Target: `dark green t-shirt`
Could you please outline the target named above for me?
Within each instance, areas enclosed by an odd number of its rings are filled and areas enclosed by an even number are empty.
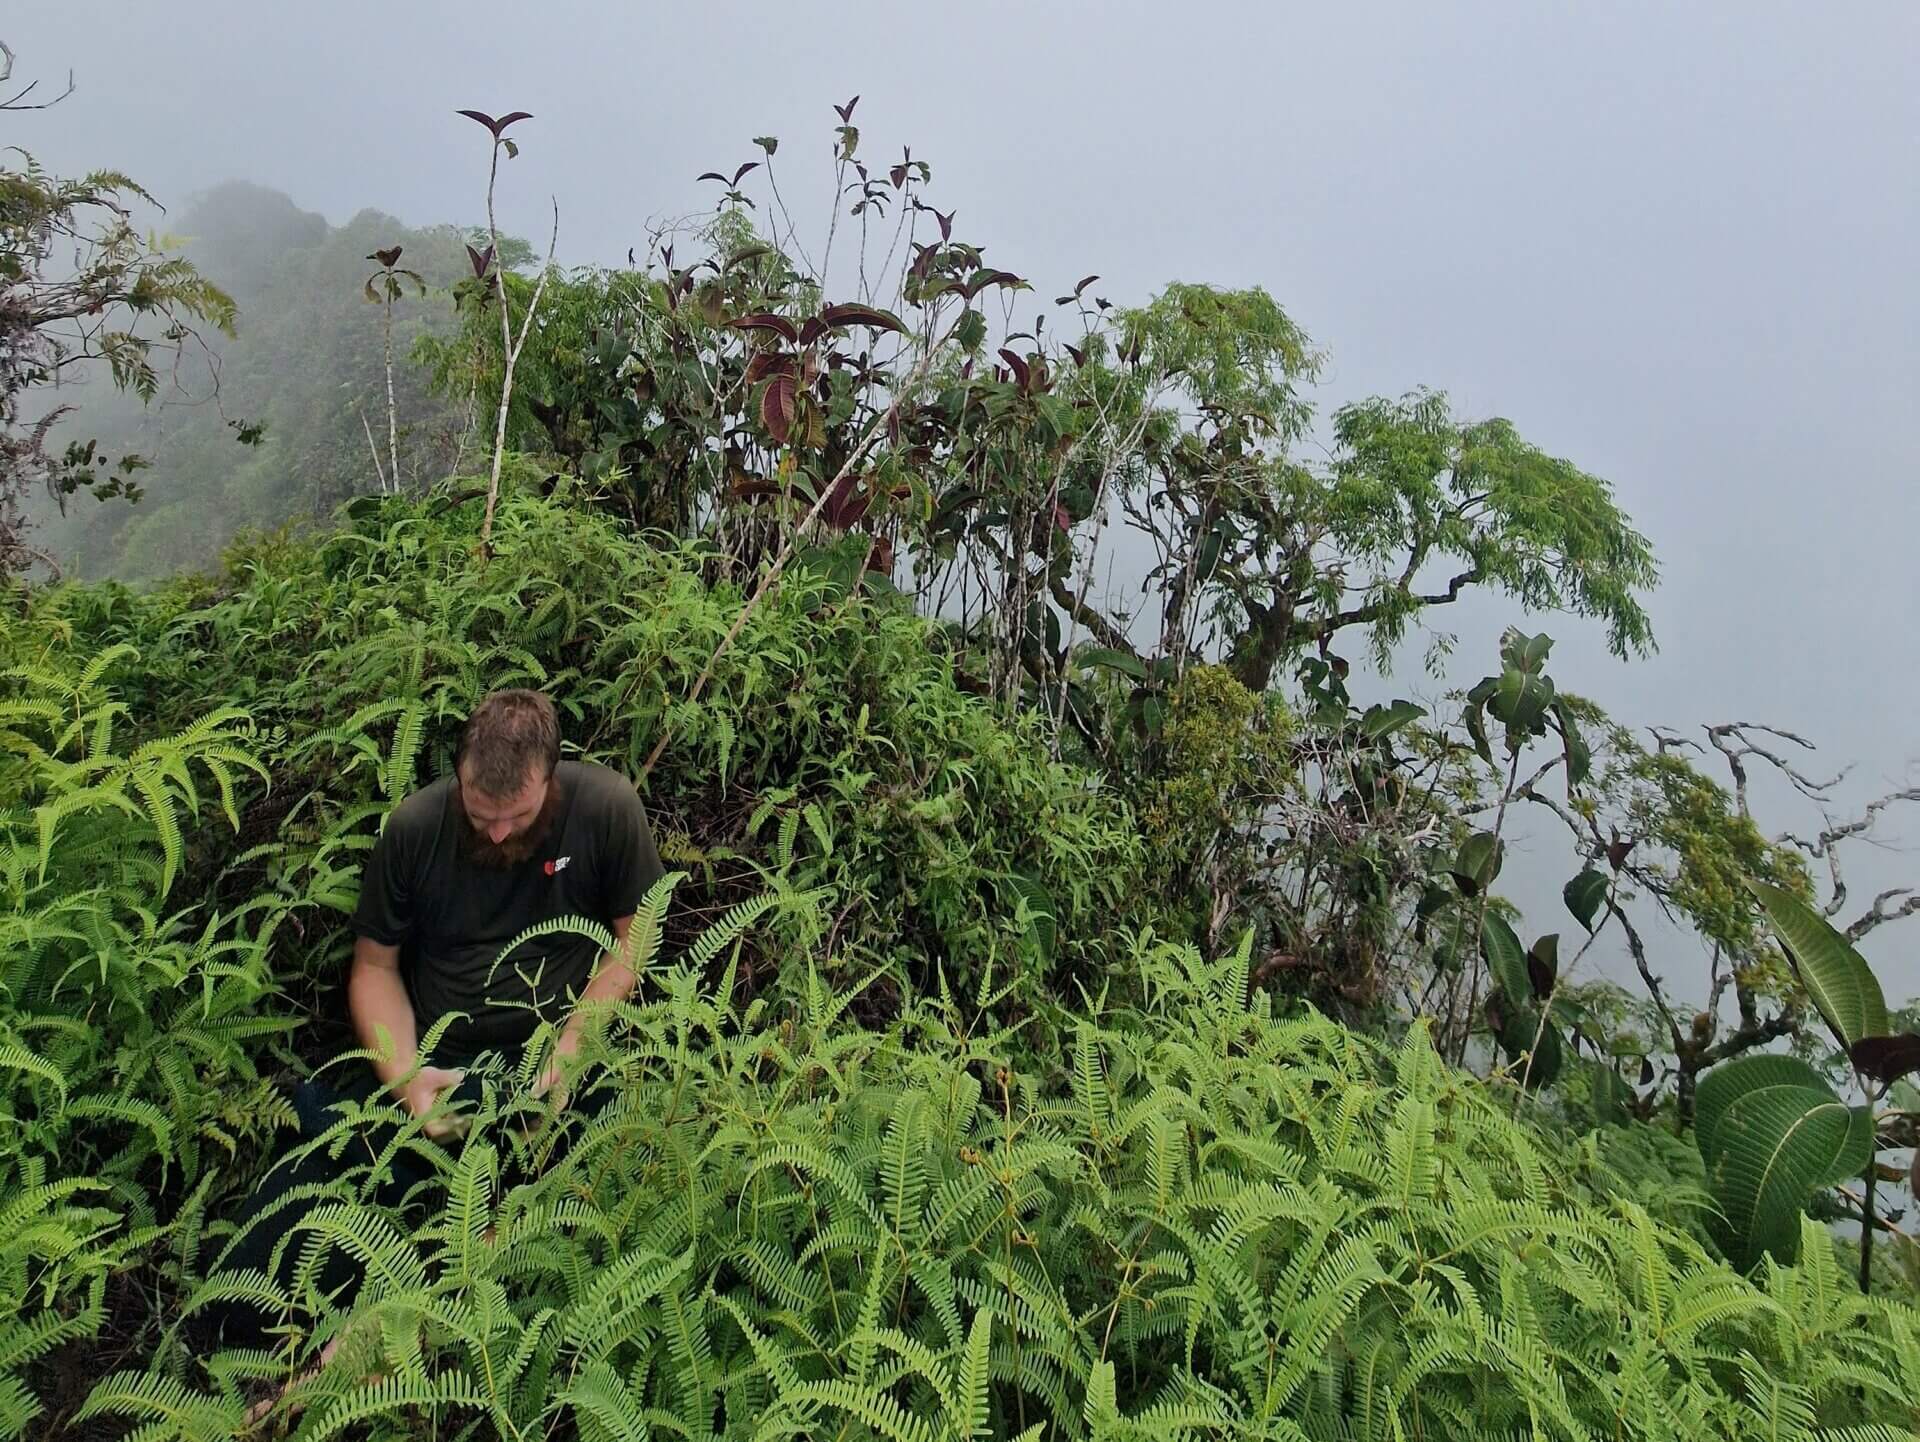
[[[459,1063],[486,1049],[518,1047],[542,1018],[559,1024],[591,976],[602,952],[590,939],[570,932],[543,936],[502,958],[501,951],[527,928],[565,916],[585,917],[604,926],[631,913],[663,872],[642,803],[628,779],[597,764],[562,761],[554,773],[561,797],[549,831],[525,861],[506,869],[484,867],[466,856],[461,840],[468,823],[449,776],[409,796],[392,812],[367,864],[354,923],[357,933],[383,945],[398,947],[421,1038],[441,1015],[459,1012],[433,1056],[436,1064]]]

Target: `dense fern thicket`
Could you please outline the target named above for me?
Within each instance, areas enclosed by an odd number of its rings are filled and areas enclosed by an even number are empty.
[[[1550,1134],[1515,1114],[1536,1104],[1444,1065],[1421,1029],[1383,1045],[1312,1014],[1276,1016],[1242,949],[1217,962],[1154,937],[1139,878],[1155,861],[1127,807],[958,686],[929,623],[802,570],[754,614],[697,706],[678,702],[740,609],[738,594],[703,582],[699,547],[648,548],[607,520],[520,486],[503,506],[484,562],[460,494],[360,503],[335,537],[250,542],[218,577],[40,592],[0,640],[0,1437],[53,1428],[154,1438],[236,1435],[253,1399],[335,1350],[264,1425],[304,1436],[879,1437],[1891,1437],[1909,1434],[1920,1389],[1920,1315],[1901,1301],[1863,1298],[1820,1244],[1742,1278],[1710,1252],[1685,1174],[1692,1149],[1646,1127]],[[337,983],[360,861],[388,805],[447,761],[459,719],[484,690],[518,681],[550,689],[580,750],[637,772],[663,730],[674,739],[643,784],[675,883],[658,889],[637,925],[648,981],[592,1050],[612,1098],[593,1122],[552,1123],[513,1074],[494,1076],[470,1139],[448,1151],[408,1137],[439,1178],[406,1212],[374,1206],[370,1175],[352,1173],[285,1235],[294,1280],[213,1275],[239,1195],[291,1122],[283,1082],[347,1045]],[[203,1319],[236,1298],[267,1309],[277,1327],[270,1351],[209,1350]],[[313,1285],[331,1248],[360,1257],[370,1281],[346,1311]]]

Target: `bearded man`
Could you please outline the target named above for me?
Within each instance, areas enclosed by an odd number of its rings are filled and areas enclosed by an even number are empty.
[[[544,1095],[559,1082],[563,1060],[577,1052],[588,1011],[627,998],[636,976],[621,958],[632,915],[662,871],[643,806],[630,781],[599,764],[560,760],[557,716],[550,699],[534,691],[508,690],[483,699],[465,727],[454,772],[408,797],[393,812],[367,863],[354,924],[357,937],[347,991],[349,1013],[359,1042],[374,1053],[373,1072],[415,1116],[424,1117],[462,1078],[464,1068],[484,1053],[517,1053],[544,1019],[561,1028],[554,1056],[534,1090]],[[609,929],[619,944],[606,955],[579,933],[551,933],[506,952],[530,928],[566,917],[586,917]],[[449,1021],[429,1064],[415,1069],[419,1040],[443,1017]],[[456,1117],[430,1119],[427,1133],[438,1138],[459,1127]]]
[[[371,1056],[371,1069],[303,1083],[294,1096],[303,1142],[314,1142],[349,1114],[360,1117],[348,1146],[300,1146],[266,1172],[215,1271],[261,1270],[286,1285],[300,1251],[300,1221],[315,1199],[356,1169],[383,1164],[372,1193],[381,1206],[412,1214],[435,1204],[434,1168],[407,1146],[393,1146],[401,1118],[380,1118],[382,1097],[406,1109],[434,1142],[452,1141],[466,1130],[454,1093],[477,1093],[466,1072],[486,1056],[511,1065],[545,1022],[558,1029],[554,1050],[534,1089],[556,1112],[569,1106],[562,1079],[592,1011],[627,998],[637,981],[623,948],[634,912],[663,872],[642,803],[629,780],[601,765],[561,760],[557,717],[550,699],[536,691],[506,690],[486,696],[465,725],[454,772],[410,795],[393,810],[369,857],[353,922],[356,938],[347,987],[347,1006],[355,1034]],[[271,1320],[248,1304],[215,1304],[206,1320],[231,1345],[262,1345]],[[343,1305],[360,1285],[359,1265],[336,1245],[322,1261],[318,1284]],[[557,930],[514,945],[530,929],[565,918],[587,918],[611,931],[617,945],[607,953],[577,931]],[[609,1098],[604,1087],[580,1106],[594,1111]],[[431,1056],[419,1051],[441,1025]]]

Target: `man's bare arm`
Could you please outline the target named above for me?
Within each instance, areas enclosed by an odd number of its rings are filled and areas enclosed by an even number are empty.
[[[636,986],[637,976],[628,964],[628,933],[633,918],[631,914],[614,920],[610,926],[616,940],[614,948],[602,957],[594,974],[580,995],[556,1042],[554,1059],[536,1084],[535,1095],[544,1094],[560,1080],[562,1060],[577,1055],[587,1023],[595,1011],[602,1011],[626,999]]]
[[[399,973],[399,947],[383,945],[363,936],[356,939],[348,985],[348,1007],[355,1034],[361,1045],[376,1053],[372,1065],[381,1082],[391,1087],[414,1067],[417,1049],[416,1019],[409,995]]]
[[[417,1057],[417,1022],[410,998],[399,974],[399,948],[380,944],[363,936],[357,938],[348,983],[348,1009],[358,1041],[375,1054],[371,1065],[380,1080],[416,1117],[428,1113],[442,1093],[458,1085],[464,1073],[439,1067],[422,1067],[404,1087],[401,1082],[414,1069]],[[458,1134],[462,1125],[456,1118],[428,1122],[427,1133],[436,1138]]]

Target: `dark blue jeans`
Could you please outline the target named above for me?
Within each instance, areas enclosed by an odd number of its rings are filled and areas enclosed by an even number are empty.
[[[436,1180],[440,1170],[424,1149],[435,1145],[417,1134],[396,1148],[403,1120],[396,1104],[387,1117],[362,1119],[336,1157],[333,1146],[310,1145],[339,1124],[349,1104],[364,1105],[381,1097],[383,1088],[369,1067],[358,1065],[300,1083],[293,1098],[300,1136],[264,1173],[241,1207],[235,1239],[217,1260],[213,1276],[256,1268],[284,1288],[291,1282],[302,1246],[299,1238],[288,1242],[275,1265],[275,1248],[311,1209],[349,1192],[416,1225],[444,1201]],[[276,1323],[247,1302],[230,1302],[209,1307],[201,1327],[216,1330],[225,1347],[271,1345],[268,1329]],[[341,1306],[349,1305],[361,1281],[359,1265],[337,1246],[330,1247],[318,1271],[318,1286]],[[589,1118],[610,1100],[610,1088],[582,1086],[569,1104],[569,1114]],[[455,1108],[470,1110],[482,1100],[482,1081],[473,1067],[452,1098]]]

